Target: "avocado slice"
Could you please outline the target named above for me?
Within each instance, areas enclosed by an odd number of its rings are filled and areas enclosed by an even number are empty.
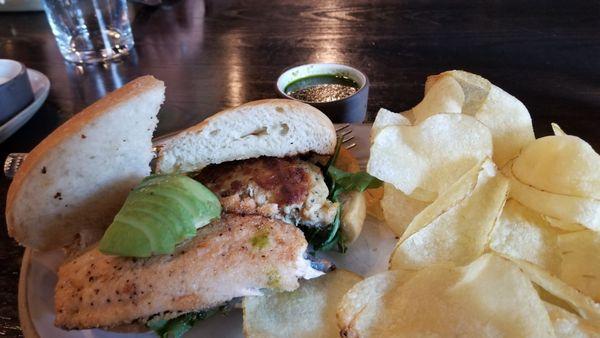
[[[168,174],[170,175],[153,175],[146,178],[130,193],[121,209],[101,239],[99,249],[102,253],[128,257],[147,257],[159,254],[168,254],[173,252],[178,244],[189,238],[195,236],[197,229],[206,225],[214,219],[219,218],[222,210],[218,197],[202,184],[184,175]]]

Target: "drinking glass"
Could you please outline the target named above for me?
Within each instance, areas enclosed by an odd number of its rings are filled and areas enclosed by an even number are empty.
[[[61,53],[65,59],[72,62],[85,63],[101,62],[116,58],[128,53],[133,47],[134,43],[127,11],[127,5],[126,0],[44,0],[45,12]]]

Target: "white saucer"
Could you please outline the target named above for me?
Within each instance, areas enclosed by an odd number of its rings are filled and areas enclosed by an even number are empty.
[[[45,75],[38,71],[31,69],[27,69],[28,76],[31,84],[34,95],[34,101],[28,106],[2,125],[0,127],[0,143],[4,141],[22,127],[39,109],[46,99],[48,95],[50,87],[50,81]]]

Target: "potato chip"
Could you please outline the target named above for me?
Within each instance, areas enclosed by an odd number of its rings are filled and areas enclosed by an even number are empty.
[[[452,76],[462,87],[465,99],[462,109],[462,113],[473,116],[480,110],[486,99],[491,89],[492,84],[487,80],[481,76],[464,71],[456,70],[441,73],[427,78],[425,86],[425,96],[431,90],[437,81],[446,76]]]
[[[415,216],[403,234],[399,241],[401,242],[426,226],[432,221],[470,196],[477,184],[480,173],[487,167],[492,166],[490,170],[494,170],[493,165],[488,159],[486,162],[474,166],[461,177],[448,189],[443,193],[444,197],[438,199]]]
[[[537,213],[529,209],[512,199],[506,202],[501,215],[494,228],[490,236],[489,246],[492,250],[501,254],[512,258],[525,260],[538,265],[557,275],[560,269],[561,259],[558,249],[558,232],[554,229]]]
[[[409,196],[418,188],[430,194],[429,201],[434,200],[438,193],[446,189],[469,169],[486,158],[491,157],[492,151],[492,144],[490,132],[485,126],[472,117],[461,114],[438,114],[430,117],[416,126],[390,126],[383,129],[376,135],[371,148],[367,171],[372,175],[394,186]]]
[[[581,231],[587,229],[579,224],[566,222],[553,217],[548,216],[546,215],[542,215],[543,218],[553,227],[561,230],[570,232],[575,231]]]
[[[503,169],[503,173],[510,178],[510,197],[533,210],[545,215],[555,218],[566,224],[572,223],[579,224],[596,231],[600,231],[600,200],[596,199],[557,194],[537,189],[529,185],[523,183],[512,175],[512,163],[508,163]]]
[[[558,124],[554,123],[551,123],[551,126],[553,131],[556,136],[562,136],[567,135]]]
[[[563,234],[558,237],[558,244],[562,258],[562,262],[560,274],[560,279],[592,298],[597,302],[600,302],[600,234],[586,229],[585,231]]]
[[[545,302],[544,303],[553,325],[555,334],[557,338],[569,338],[600,337],[600,328],[594,326],[589,322],[579,316],[568,311],[558,306]]]
[[[493,137],[494,151],[493,159],[499,167],[518,155],[520,149],[535,139],[530,114],[524,105],[517,99],[491,83],[487,80],[477,75],[462,71],[448,71],[437,76],[428,78],[426,86],[427,94],[435,88],[436,83],[447,76],[452,76],[462,87],[465,97],[465,102],[461,113],[473,116],[489,128]]]
[[[529,281],[513,264],[497,256],[489,254],[481,257],[469,265],[461,268],[437,265],[421,270],[395,288],[387,285],[382,297],[372,297],[374,287],[368,288],[362,287],[368,280],[356,285],[351,291],[358,295],[353,298],[362,300],[360,307],[354,308],[351,315],[341,322],[344,334],[351,337],[410,337],[421,336],[434,337],[438,336],[457,337],[553,337],[552,324],[542,302]]]
[[[382,187],[377,188],[373,189],[369,189],[364,192],[367,208],[367,214],[375,218],[380,221],[383,221],[384,219],[383,211],[380,202],[383,197],[384,188]]]
[[[349,244],[355,241],[361,233],[366,214],[366,200],[363,192],[350,191],[348,192],[343,192],[340,196],[340,202],[342,203],[341,226],[341,232],[344,239],[345,243]],[[337,168],[347,172],[355,173],[360,171],[360,165],[358,161],[347,148],[341,147],[335,165]]]
[[[500,88],[493,85],[489,94],[481,110],[476,113],[475,117],[490,129],[493,138],[494,150],[494,154],[493,159],[500,167],[519,154],[520,150],[535,139],[531,117],[525,106],[517,99],[504,91]]]
[[[522,182],[537,189],[557,194],[588,198],[600,199],[600,155],[594,151],[590,145],[578,137],[567,135],[561,136],[548,136],[537,139],[524,148],[521,153],[514,161],[512,168],[512,174]]]
[[[417,124],[423,121],[433,115],[441,113],[461,113],[465,98],[462,88],[458,82],[451,75],[447,75],[442,77],[435,82],[428,91],[421,102],[411,109],[411,114],[414,119],[414,123]]]
[[[433,193],[422,189],[420,188],[416,188],[411,194],[407,195],[408,198],[423,202],[430,203],[437,198],[438,193]]]
[[[385,183],[383,197],[381,200],[381,207],[384,217],[385,222],[391,230],[399,236],[402,236],[407,227],[416,215],[424,209],[429,203],[410,198],[390,184]]]
[[[445,262],[450,262],[460,265],[470,263],[483,253],[488,241],[488,237],[501,211],[505,201],[508,189],[508,180],[498,173],[491,162],[487,161],[479,168],[476,185],[466,197],[460,198],[461,194],[454,194],[459,190],[466,190],[461,185],[471,186],[472,175],[471,171],[445,194],[443,194],[429,206],[412,222],[394,250],[390,262],[390,268],[417,269],[433,264]],[[448,201],[456,200],[459,196],[457,203],[453,204]],[[438,209],[441,213],[431,211]]]
[[[549,293],[569,304],[571,308],[579,314],[583,318],[590,321],[595,326],[600,326],[600,304],[596,303],[589,297],[580,292],[536,265],[522,260],[517,260],[511,259],[528,277],[531,281]]]
[[[361,277],[351,272],[338,269],[321,277],[302,282],[300,288],[292,292],[273,293],[264,296],[246,297],[243,302],[244,330],[245,337],[320,337],[327,338],[339,335],[336,325],[336,313],[338,304],[346,292],[355,284],[361,281]]]
[[[395,113],[384,108],[380,108],[378,112],[371,128],[370,137],[370,141],[371,143],[380,130],[386,127],[391,126],[401,126],[399,125],[407,126],[411,125],[411,124],[408,118],[401,114]]]
[[[344,171],[348,172],[355,173],[360,171],[360,164],[355,156],[349,150],[344,147],[341,147],[336,160],[335,167]]]
[[[396,271],[386,271],[372,276],[354,285],[343,297],[339,304],[337,311],[337,317],[339,329],[344,333],[352,323],[358,314],[362,312],[365,306],[380,303],[383,307],[383,303],[393,290],[402,285],[417,273],[410,271],[394,270]]]
[[[340,200],[342,204],[341,223],[342,226],[341,233],[346,244],[351,244],[358,238],[362,230],[366,214],[366,200],[363,192],[353,191],[341,193]]]

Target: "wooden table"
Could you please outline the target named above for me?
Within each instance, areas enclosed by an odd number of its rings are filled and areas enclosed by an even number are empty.
[[[43,13],[0,13],[0,58],[16,59],[46,74],[53,83],[49,98],[37,115],[18,132],[0,146],[0,158],[4,159],[8,152],[27,152],[61,123],[109,91],[142,74],[151,74],[165,81],[167,86],[167,100],[160,114],[159,134],[188,126],[223,108],[237,105],[250,100],[275,96],[274,81],[281,70],[293,64],[322,61],[347,63],[363,70],[371,80],[368,120],[372,120],[379,106],[401,112],[421,100],[425,76],[449,69],[465,69],[482,75],[523,101],[532,115],[537,136],[550,134],[549,122],[557,122],[569,133],[578,135],[600,150],[600,20],[600,4],[596,2],[572,0],[567,2],[483,1],[356,1],[352,0],[274,1],[190,1],[171,1],[160,7],[132,6],[135,52],[122,61],[106,65],[80,66],[63,62]],[[22,250],[7,235],[3,224],[0,233],[0,336],[19,335],[17,307],[17,282]],[[0,194],[3,207],[9,181],[1,177]]]

